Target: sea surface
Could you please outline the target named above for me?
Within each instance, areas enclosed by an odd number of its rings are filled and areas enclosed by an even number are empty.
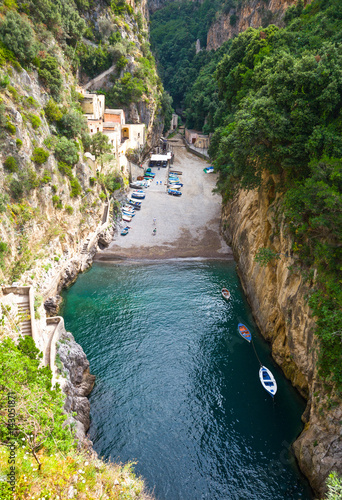
[[[302,430],[301,416],[306,404],[272,360],[269,347],[258,331],[232,262],[214,261],[171,261],[153,263],[95,264],[90,271],[78,277],[77,281],[64,295],[63,313],[67,329],[72,332],[87,354],[92,373],[96,375],[96,385],[90,396],[91,410],[91,424],[89,435],[99,456],[115,461],[136,461],[135,472],[143,476],[158,500],[255,500],[291,500],[312,498],[309,486],[300,473],[291,451],[291,444]],[[278,391],[274,400],[259,383],[259,359],[276,377]],[[242,339],[236,329],[240,321],[252,331],[253,345]],[[224,300],[220,292],[224,286],[231,291],[231,300]]]

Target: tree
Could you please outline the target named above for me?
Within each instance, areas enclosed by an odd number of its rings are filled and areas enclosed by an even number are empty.
[[[91,153],[98,157],[102,155],[111,151],[111,146],[108,141],[108,137],[102,133],[101,132],[97,132],[92,136],[91,141],[90,149]]]
[[[72,110],[67,113],[63,115],[59,123],[59,127],[63,135],[69,138],[74,138],[81,135],[83,133],[85,133],[88,128],[86,119],[83,114],[74,110]]]
[[[5,18],[0,27],[0,39],[17,57],[21,64],[25,64],[31,62],[38,53],[38,45],[35,40],[34,32],[28,20],[14,11],[8,11]]]
[[[66,137],[62,136],[56,146],[55,151],[55,155],[58,160],[65,163],[69,165],[73,165],[77,163],[79,158],[78,155],[78,147],[74,140],[68,140]]]
[[[49,89],[53,97],[58,100],[63,81],[56,58],[52,56],[48,56],[40,62],[40,68],[38,72],[40,78],[45,82]]]
[[[173,102],[172,98],[167,92],[163,92],[161,99],[161,106],[162,112],[164,116],[164,128],[163,133],[167,132],[170,128],[173,110],[172,106],[172,102]]]

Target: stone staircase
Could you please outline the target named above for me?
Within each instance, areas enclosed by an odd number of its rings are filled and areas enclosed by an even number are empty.
[[[18,315],[21,320],[20,325],[20,330],[23,336],[24,335],[28,335],[32,336],[32,327],[30,314],[29,301],[29,297],[27,296],[20,296],[21,299],[18,303]]]
[[[81,254],[85,254],[89,252],[88,251],[89,240],[90,242],[89,237],[84,244],[82,249]]]

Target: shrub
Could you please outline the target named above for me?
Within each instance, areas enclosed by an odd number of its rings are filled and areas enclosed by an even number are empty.
[[[60,172],[64,175],[65,175],[70,178],[74,177],[73,176],[72,169],[72,167],[64,162],[60,161],[59,163],[58,161],[58,168]]]
[[[77,178],[73,177],[70,181],[71,190],[70,197],[76,197],[82,193],[82,188]]]
[[[90,186],[94,186],[95,182],[96,184],[97,179],[95,177],[91,177],[90,176],[89,181]]]
[[[279,260],[280,258],[279,254],[277,253],[273,250],[269,248],[264,247],[260,247],[256,253],[254,260],[259,263],[262,267],[266,267],[271,261],[275,260]]]
[[[67,114],[63,115],[60,121],[59,125],[60,131],[61,129],[62,134],[69,138],[73,138],[76,137],[88,129],[87,124],[86,118],[82,113],[75,111],[69,111]]]
[[[93,77],[108,69],[112,63],[112,57],[106,49],[100,45],[97,48],[83,44],[80,49],[79,54],[81,64],[83,70],[88,76]]]
[[[7,121],[5,127],[13,136],[16,132],[16,128],[14,124],[13,124],[9,121]]]
[[[73,165],[77,163],[78,159],[78,147],[74,140],[69,140],[64,136],[60,138],[60,139],[56,146],[55,151],[55,155],[58,161],[65,163],[69,165]]]
[[[10,92],[13,99],[17,102],[19,99],[19,95],[17,91],[12,85],[8,85],[7,88],[9,92]]]
[[[9,198],[7,194],[0,193],[0,213],[2,213],[6,211],[8,202],[9,202]]]
[[[2,241],[0,241],[0,268],[3,268],[4,264],[4,257],[9,253],[9,249],[8,244]]]
[[[128,62],[128,59],[122,55],[120,57],[116,63],[116,67],[118,71],[119,71],[124,68],[125,68]]]
[[[101,192],[99,195],[99,197],[103,202],[106,198],[106,197],[105,193]]]
[[[36,115],[32,113],[29,113],[28,116],[28,118],[30,122],[32,125],[33,129],[35,129],[35,130],[39,128],[41,124],[41,122],[40,118]]]
[[[18,170],[18,164],[17,160],[12,156],[8,156],[10,157],[7,157],[4,163],[4,165],[7,170],[11,172],[17,172]]]
[[[20,149],[23,143],[21,139],[17,138],[16,140],[16,144],[18,148],[19,149]]]
[[[46,147],[51,150],[54,150],[56,145],[58,141],[58,138],[55,136],[51,135],[46,138],[45,138],[43,142]]]
[[[23,194],[24,189],[23,188],[23,184],[22,186],[21,182],[16,179],[12,179],[9,185],[9,187],[11,194],[14,199],[20,199]]]
[[[74,211],[73,207],[69,205],[67,205],[65,206],[65,210],[66,210],[68,214],[72,215]]]
[[[50,182],[51,180],[51,175],[49,171],[48,170],[44,170],[43,177],[41,179],[41,183],[46,184]]]
[[[29,96],[25,98],[25,103],[30,106],[36,109],[39,108],[39,103],[31,96]]]
[[[8,11],[5,18],[0,27],[0,38],[5,45],[14,53],[22,64],[32,61],[38,52],[38,46],[35,41],[34,32],[29,22],[15,11]]]
[[[62,112],[53,98],[50,98],[47,104],[44,109],[46,117],[49,122],[58,122],[63,117],[63,113]]]
[[[49,157],[49,152],[45,150],[46,149],[39,147],[35,147],[37,148],[34,148],[32,157],[31,158],[32,161],[38,164],[42,164],[46,162]]]
[[[41,60],[40,64],[40,68],[38,72],[39,76],[49,88],[51,95],[58,100],[61,89],[63,81],[56,58],[48,55],[45,59]]]
[[[52,195],[52,200],[54,207],[58,209],[62,209],[63,207],[62,203],[59,196],[58,195],[54,195],[53,197]]]

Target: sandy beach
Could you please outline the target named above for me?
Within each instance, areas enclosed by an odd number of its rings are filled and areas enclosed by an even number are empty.
[[[216,183],[216,174],[205,174],[202,169],[209,165],[204,160],[187,151],[180,135],[171,140],[175,157],[171,170],[177,170],[182,171],[181,182],[183,183],[182,196],[176,197],[168,194],[166,185],[168,168],[151,168],[156,175],[149,188],[144,189],[146,196],[142,203],[142,209],[138,211],[129,224],[131,228],[126,236],[121,236],[120,231],[127,224],[121,221],[118,225],[113,240],[107,249],[96,254],[95,260],[102,261],[125,259],[133,260],[150,259],[191,258],[232,259],[232,252],[220,235],[221,196],[212,192]],[[157,231],[153,236],[154,226]]]

